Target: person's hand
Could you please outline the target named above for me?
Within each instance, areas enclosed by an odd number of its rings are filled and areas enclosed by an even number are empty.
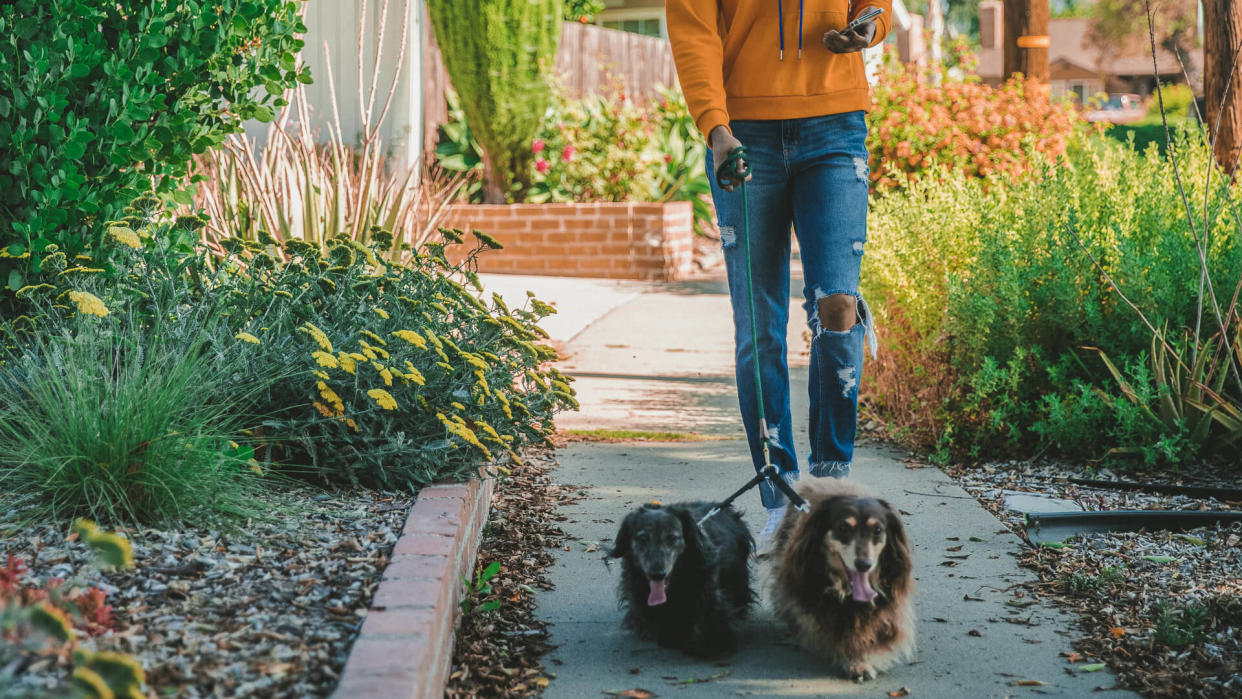
[[[712,149],[715,168],[715,175],[719,183],[722,167],[732,151],[743,144],[724,126],[716,126],[710,134],[710,145]],[[723,188],[731,193],[737,186],[741,184],[742,180],[734,177],[728,177]],[[738,162],[740,170],[746,170],[746,161],[742,160]],[[748,181],[752,178],[748,173],[744,180]]]
[[[875,36],[876,28],[874,21],[869,21],[850,31],[841,31],[833,30],[826,33],[823,37],[823,44],[832,52],[841,54],[859,51],[870,46]]]

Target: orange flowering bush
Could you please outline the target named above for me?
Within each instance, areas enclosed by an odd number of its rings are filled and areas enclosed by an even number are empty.
[[[870,118],[871,179],[875,190],[891,189],[938,165],[971,175],[985,176],[999,174],[1013,179],[1027,173],[1035,156],[1042,156],[1051,162],[1064,153],[1075,133],[1086,128],[1068,104],[1054,102],[1045,90],[1032,81],[1011,81],[996,89],[970,79],[959,81],[947,80],[939,86],[929,85],[919,72],[896,65],[888,67],[874,91],[875,105]]]

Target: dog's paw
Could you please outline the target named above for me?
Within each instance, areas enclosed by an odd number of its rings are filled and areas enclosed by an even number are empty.
[[[851,665],[847,668],[847,672],[854,681],[860,683],[876,679],[877,675],[875,669],[868,664],[860,662]]]

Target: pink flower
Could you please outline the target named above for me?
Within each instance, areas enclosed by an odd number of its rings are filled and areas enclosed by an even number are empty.
[[[571,161],[573,157],[576,152],[576,148],[571,145],[566,145],[562,152],[562,160],[566,162]]]
[[[666,164],[672,162],[673,158],[674,157],[670,154],[665,154],[664,157],[664,161]]]
[[[536,160],[535,165],[536,170],[541,174],[546,174],[550,168],[550,163],[545,159],[541,157]]]
[[[544,150],[546,146],[545,142],[541,139],[535,139],[532,144],[532,152],[536,154],[540,153]]]

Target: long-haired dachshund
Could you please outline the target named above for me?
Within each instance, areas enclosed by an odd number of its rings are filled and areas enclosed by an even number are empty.
[[[852,481],[827,478],[804,481],[798,490],[811,506],[806,515],[790,508],[775,537],[773,593],[777,614],[791,625],[800,644],[834,662],[856,679],[875,679],[876,673],[913,657],[915,634],[912,565],[909,543],[898,515],[890,505]]]
[[[755,597],[750,584],[749,556],[753,546],[752,537],[735,511],[726,507],[701,525],[696,524],[712,506],[709,502],[692,502],[667,505],[646,504],[631,513],[623,520],[608,558],[622,558],[622,576],[619,588],[620,603],[626,611],[623,625],[642,637],[654,639],[662,646],[676,648],[694,656],[712,656],[731,651],[736,647],[735,622],[744,617]]]

